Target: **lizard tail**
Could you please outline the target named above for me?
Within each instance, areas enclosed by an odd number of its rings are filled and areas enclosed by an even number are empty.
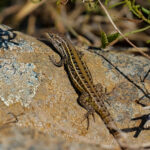
[[[104,104],[103,107],[104,109],[102,110],[103,109],[99,109],[96,111],[101,117],[101,118],[109,131],[113,136],[118,144],[119,144],[121,150],[127,150],[128,148],[125,138],[123,137],[123,133],[118,129],[116,124],[112,117],[111,116],[108,110],[106,109],[108,108],[104,108]]]

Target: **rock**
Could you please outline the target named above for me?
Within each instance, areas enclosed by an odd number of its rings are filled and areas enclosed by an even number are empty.
[[[43,149],[57,148],[66,149],[67,146],[70,149],[103,149],[110,146],[113,149],[117,148],[117,145],[98,115],[96,115],[96,122],[93,122],[92,117],[90,120],[90,127],[87,131],[87,121],[83,121],[86,110],[77,103],[78,96],[71,84],[63,67],[57,68],[49,61],[49,56],[53,55],[59,59],[58,55],[54,53],[50,47],[34,38],[19,32],[13,31],[5,26],[0,25],[0,33],[2,34],[0,44],[0,100],[1,107],[0,112],[0,130],[2,137],[0,140],[2,149],[3,147],[9,149],[10,142],[15,145],[14,149],[20,147],[23,149],[28,149],[32,147],[36,149],[38,145]],[[127,139],[130,144],[140,145],[150,141],[150,132],[148,122],[149,121],[144,119],[149,116],[149,109],[143,109],[140,104],[135,103],[135,100],[140,98],[143,93],[132,83],[125,78],[100,56],[82,49],[84,54],[83,58],[90,70],[95,84],[98,83],[102,83],[109,93],[106,104],[119,128],[126,132]],[[131,54],[127,54],[114,52],[104,53],[101,53],[106,57],[126,75],[143,88],[140,82],[140,76],[144,76],[148,70],[150,61],[145,58]],[[145,80],[145,85],[148,91],[150,89],[150,76],[149,74]],[[28,146],[26,141],[30,141],[33,133],[34,132],[38,133],[36,139],[32,139]],[[141,102],[149,106],[150,99],[144,98]],[[18,121],[14,121],[16,116]],[[26,143],[23,145],[24,140]],[[59,143],[58,147],[56,145]]]
[[[73,149],[80,150],[81,148],[86,149],[99,150],[99,147],[95,146],[97,145],[89,144],[85,144],[85,142],[81,142],[77,141],[69,142],[62,138],[58,137],[54,137],[50,135],[44,133],[37,130],[36,130],[29,128],[10,127],[8,128],[4,128],[1,132],[1,138],[0,140],[2,144],[0,145],[0,149],[5,150],[11,149],[12,150],[48,150],[53,149],[51,150],[66,149]]]

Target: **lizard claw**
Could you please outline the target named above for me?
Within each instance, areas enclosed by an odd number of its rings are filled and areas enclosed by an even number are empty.
[[[83,122],[86,118],[87,120],[87,131],[89,129],[90,119],[89,120],[89,115],[92,115],[94,123],[95,121],[95,116],[93,111],[91,110],[87,112],[84,116],[83,120],[80,122]]]

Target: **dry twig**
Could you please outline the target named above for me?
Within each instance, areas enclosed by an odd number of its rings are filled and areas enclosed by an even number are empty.
[[[128,43],[136,49],[144,56],[149,59],[150,59],[150,56],[145,53],[144,53],[142,49],[137,47],[130,41],[129,40],[128,38],[124,36],[124,34],[120,31],[111,18],[111,17],[108,12],[107,10],[100,0],[98,0],[99,3],[102,8],[106,14],[111,23],[116,30]]]

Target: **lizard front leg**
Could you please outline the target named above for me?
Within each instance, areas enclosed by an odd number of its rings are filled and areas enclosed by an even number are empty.
[[[66,58],[61,58],[60,61],[57,62],[53,57],[54,56],[49,56],[50,61],[55,65],[55,66],[60,67],[64,65],[66,61]]]
[[[84,120],[87,119],[87,131],[89,127],[89,116],[92,115],[93,117],[94,122],[95,120],[95,116],[94,115],[95,111],[90,104],[91,98],[87,92],[83,92],[80,96],[78,100],[82,107],[83,106],[87,111],[87,112],[84,117]]]

